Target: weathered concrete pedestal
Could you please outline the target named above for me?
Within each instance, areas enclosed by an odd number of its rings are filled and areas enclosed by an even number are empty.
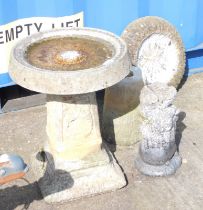
[[[37,179],[43,196],[45,200],[50,203],[67,201],[77,199],[84,196],[90,196],[108,191],[113,191],[126,185],[126,181],[120,168],[109,151],[102,146],[96,98],[95,97],[95,91],[111,86],[123,79],[129,72],[130,64],[125,43],[118,37],[110,33],[104,31],[93,29],[77,28],[79,29],[62,30],[52,31],[34,35],[29,37],[17,45],[14,49],[11,55],[10,70],[10,75],[16,82],[24,87],[40,92],[47,93],[47,125],[46,127],[47,137],[43,151],[36,153],[32,158],[32,169]],[[29,61],[29,56],[34,59]]]
[[[103,110],[102,127],[102,132],[104,140],[110,144],[111,150],[115,150],[117,146],[118,147],[127,146],[131,146],[137,143],[140,139],[140,135],[139,126],[141,122],[141,117],[139,109],[139,98],[140,92],[144,85],[142,80],[141,71],[140,69],[133,67],[130,75],[115,85],[106,89],[105,91],[104,106]]]
[[[80,160],[84,158],[91,153],[96,153],[101,150],[101,145],[102,141],[100,133],[99,124],[97,105],[95,93],[90,93],[86,94],[73,95],[65,96],[47,95],[47,124],[46,129],[49,140],[48,141],[49,151],[53,156],[55,160],[71,160],[75,161]]]
[[[45,201],[50,202],[60,202],[66,200],[73,200],[85,196],[89,196],[107,191],[115,190],[124,186],[126,182],[120,168],[115,161],[112,155],[103,147],[101,151],[102,141],[100,133],[96,98],[94,93],[90,93],[88,94],[69,96],[63,96],[47,95],[47,130],[48,140],[44,148],[46,160],[43,162],[34,157],[33,166],[36,177],[40,180],[39,183],[40,188]]]
[[[59,162],[55,164],[47,154],[45,163],[39,161],[35,161],[32,166],[33,170],[35,170],[35,176],[39,178],[38,183],[45,201],[49,203],[63,202],[77,199],[83,197],[116,190],[125,186],[126,182],[120,168],[113,158],[109,152],[109,154],[104,150],[98,154],[79,161],[64,161],[60,164]]]

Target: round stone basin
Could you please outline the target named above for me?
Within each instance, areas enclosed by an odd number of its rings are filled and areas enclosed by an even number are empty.
[[[49,94],[66,95],[78,94],[92,92],[111,86],[123,79],[129,72],[130,62],[128,57],[126,44],[118,37],[111,33],[102,30],[86,28],[75,28],[77,29],[55,30],[36,34],[29,37],[18,43],[14,48],[11,54],[9,73],[13,80],[20,85],[24,87],[35,91]]]

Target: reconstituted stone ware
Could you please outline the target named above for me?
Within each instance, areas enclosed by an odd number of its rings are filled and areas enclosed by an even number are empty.
[[[49,140],[49,145],[51,152],[56,159],[61,158],[67,160],[79,160],[84,158],[90,153],[100,150],[102,139],[100,134],[98,114],[97,105],[95,94],[90,93],[88,94],[82,94],[73,96],[71,95],[63,96],[47,95],[47,124],[46,129]]]
[[[123,40],[109,32],[97,29],[83,28],[74,28],[76,29],[54,30],[44,33],[39,33],[26,38],[19,42],[13,49],[10,56],[9,73],[13,80],[18,82],[21,86],[34,91],[43,93],[59,95],[70,95],[88,93],[103,89],[113,85],[124,78],[129,73],[130,63],[127,51],[127,47]],[[41,69],[31,65],[25,57],[26,51],[30,45],[43,40],[49,39],[53,37],[56,38],[70,37],[72,36],[86,38],[90,37],[95,41],[97,41],[107,45],[114,52],[112,57],[102,64],[94,68],[72,71],[54,71],[46,69]]]
[[[131,72],[127,77],[117,84],[113,86],[106,89],[105,91],[104,106],[103,110],[102,127],[102,131],[103,137],[111,146],[112,150],[115,150],[115,147],[126,146],[132,146],[140,140],[140,135],[139,126],[142,121],[139,109],[139,98],[140,92],[144,85],[142,79],[141,72],[139,68],[132,68]]]
[[[132,63],[134,65],[142,69],[143,80],[146,85],[156,82],[161,82],[176,87],[179,85],[185,71],[185,51],[183,42],[178,32],[174,26],[166,20],[162,18],[154,16],[147,16],[135,20],[128,24],[121,36],[127,44]]]
[[[107,148],[103,148],[99,124],[98,112],[95,91],[106,88],[118,82],[128,75],[131,64],[128,56],[126,43],[110,32],[95,29],[85,28],[75,28],[77,29],[56,30],[45,32],[30,36],[19,43],[15,46],[11,54],[9,73],[13,80],[18,84],[24,87],[38,92],[47,93],[47,124],[46,128],[47,134],[47,139],[44,139],[45,143],[43,150],[44,158],[39,158],[39,154],[32,157],[32,167],[38,180],[39,186],[45,201],[50,203],[67,201],[108,191],[113,191],[126,185],[126,181],[120,168]],[[26,53],[29,47],[37,42],[53,38],[62,38],[69,37],[85,38],[103,44],[112,51],[112,56],[101,64],[92,68],[79,70],[55,71],[48,69],[38,68],[30,64],[26,57]]]
[[[176,123],[178,119],[179,110],[172,104],[176,94],[176,90],[173,86],[168,86],[165,84],[159,83],[155,83],[144,87],[141,92],[140,99],[141,113],[144,119],[142,123],[141,128],[142,142],[141,142],[138,156],[135,162],[138,169],[143,173],[147,175],[156,176],[163,176],[173,174],[181,164],[181,158],[177,152],[177,147],[175,138],[176,128]]]
[[[128,47],[130,57],[133,65],[136,70],[133,70],[133,75],[127,77],[117,84],[105,90],[104,108],[103,117],[103,134],[106,141],[115,146],[131,146],[140,140],[140,133],[138,128],[142,120],[139,109],[139,96],[141,88],[145,85],[157,82],[163,83],[177,87],[181,80],[185,70],[185,52],[182,40],[175,27],[165,20],[159,17],[151,16],[135,19],[125,28],[121,36],[125,41]],[[139,75],[139,70],[141,71]]]

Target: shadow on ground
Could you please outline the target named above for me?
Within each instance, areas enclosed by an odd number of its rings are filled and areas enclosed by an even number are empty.
[[[176,124],[177,124],[176,130],[175,141],[177,146],[177,150],[179,153],[179,148],[180,142],[182,138],[182,134],[183,132],[186,128],[186,126],[183,122],[184,118],[185,120],[186,114],[186,113],[182,111],[178,114],[178,120]]]
[[[47,166],[45,170],[44,176],[37,181],[30,183],[25,179],[24,180],[29,184],[22,186],[18,186],[16,185],[0,190],[0,209],[3,210],[13,210],[19,206],[23,205],[23,209],[28,209],[31,203],[36,200],[42,200],[44,195],[44,197],[54,193],[62,191],[72,187],[74,185],[74,181],[70,174],[68,172],[61,170],[55,170],[51,172],[55,174],[50,174],[50,168],[49,170]],[[63,185],[58,188],[54,188],[52,192],[44,192],[43,197],[38,186],[38,183],[48,182],[52,182],[52,178],[55,177],[60,177],[58,176],[62,176],[68,180],[68,183]],[[51,154],[47,152],[42,152],[37,154],[36,158],[40,161],[46,162],[48,159],[48,162],[53,161],[53,158]],[[50,179],[47,178],[49,177]]]

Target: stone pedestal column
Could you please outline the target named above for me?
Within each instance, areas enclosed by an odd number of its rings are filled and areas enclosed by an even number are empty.
[[[89,94],[66,96],[47,95],[47,127],[46,127],[48,138],[48,146],[55,160],[60,159],[72,161],[77,160],[83,159],[90,154],[98,152],[101,148],[102,139],[101,139],[99,123],[97,105],[95,93],[89,93]]]
[[[177,146],[175,141],[176,123],[178,119],[178,114],[179,112],[174,105],[171,104],[174,99],[176,94],[176,90],[173,86],[168,86],[165,84],[159,83],[155,83],[150,85],[146,86],[142,89],[140,97],[141,113],[144,119],[141,128],[142,142],[141,142],[138,156],[135,162],[138,169],[143,173],[147,175],[156,176],[163,176],[173,174],[180,167],[181,163],[181,158],[177,152]]]
[[[47,139],[45,143],[44,151],[34,156],[32,166],[35,175],[38,179],[39,186],[46,202],[51,203],[62,202],[77,199],[81,197],[88,196],[104,192],[118,189],[126,185],[126,181],[120,168],[111,154],[108,149],[103,147],[99,124],[97,104],[95,96],[95,93],[84,94],[67,96],[47,95]]]
[[[144,85],[142,79],[141,70],[133,67],[131,74],[120,82],[115,85],[110,87],[105,90],[104,106],[103,110],[102,129],[103,138],[108,142],[112,150],[116,150],[116,147],[125,146],[131,146],[135,144],[140,140],[140,135],[139,126],[142,119],[141,118],[139,110],[139,98],[140,92]]]

